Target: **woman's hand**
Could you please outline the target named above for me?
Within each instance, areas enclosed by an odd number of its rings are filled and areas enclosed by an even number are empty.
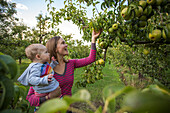
[[[97,32],[96,33],[93,29],[92,34],[92,43],[95,43],[98,36],[101,34],[102,30],[100,30]]]

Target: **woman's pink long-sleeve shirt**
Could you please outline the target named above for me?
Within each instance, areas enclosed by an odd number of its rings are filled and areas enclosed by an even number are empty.
[[[72,59],[68,61],[70,62],[66,63],[66,64],[64,73],[62,75],[57,73],[55,73],[53,77],[59,82],[59,85],[61,89],[61,92],[62,96],[66,95],[70,95],[70,96],[72,95],[71,90],[73,85],[74,79],[74,69],[77,68],[85,66],[89,64],[90,64],[96,60],[96,49],[94,49],[92,48],[88,57],[80,59]],[[26,99],[29,101],[31,106],[39,106],[40,104],[39,105],[40,98],[35,96],[34,91],[34,90],[31,86],[30,88]]]

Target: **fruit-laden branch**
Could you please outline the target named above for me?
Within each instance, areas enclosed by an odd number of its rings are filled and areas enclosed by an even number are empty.
[[[158,44],[170,44],[170,42],[166,41],[166,42],[161,41],[157,42],[149,41],[140,41],[130,40],[134,42],[134,44],[149,44],[153,43]],[[121,42],[127,42],[129,41],[125,40],[121,39]]]
[[[163,19],[162,14],[161,14],[159,9],[158,8],[158,12],[159,14],[161,19],[161,23],[163,23]]]

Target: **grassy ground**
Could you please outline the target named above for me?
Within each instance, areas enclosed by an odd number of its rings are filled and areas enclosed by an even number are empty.
[[[96,81],[94,84],[91,84],[87,85],[86,89],[90,92],[91,96],[91,100],[92,102],[96,107],[103,106],[103,103],[104,105],[102,94],[103,96],[103,91],[104,87],[105,87],[112,84],[116,86],[122,85],[120,86],[125,85],[120,81],[119,76],[119,75],[115,69],[116,68],[112,65],[106,64],[104,68],[103,67],[104,78],[101,80]],[[79,90],[84,88],[77,88],[75,85],[76,81],[80,79],[82,77],[78,76],[82,73],[83,73],[83,69],[81,68],[75,70],[75,79],[72,91],[73,94]],[[81,108],[82,110],[86,110],[90,107],[87,104],[83,103],[77,103],[73,105],[74,107]]]
[[[104,78],[101,80],[96,81],[94,84],[91,84],[87,85],[86,89],[90,92],[91,96],[91,99],[92,101],[95,105],[97,107],[103,104],[102,95],[102,91],[104,87],[109,85],[112,84],[118,85],[122,85],[124,84],[120,81],[119,76],[119,75],[116,71],[114,66],[113,65],[105,64],[107,65],[103,68]],[[74,84],[72,90],[73,95],[76,92],[81,89],[84,89],[82,88],[77,88],[75,84],[77,80],[78,81],[81,77],[81,73],[83,73],[83,68],[78,68],[75,70],[74,79]],[[21,65],[19,65],[20,67],[20,71],[21,75],[22,73],[26,68],[29,65],[30,61],[26,59],[25,61],[24,59]],[[76,104],[76,107],[81,107],[82,109],[82,106],[87,107],[86,105],[82,104]]]
[[[103,70],[104,76],[105,77],[101,80],[96,81],[94,84],[91,84],[87,85],[86,89],[89,91],[92,97],[92,101],[94,101],[102,98],[102,91],[105,86],[112,84],[118,84],[122,85],[123,84],[120,80],[119,82],[119,76],[115,69],[113,65],[106,64],[106,65]],[[75,74],[75,79],[74,84],[75,82],[76,84],[76,81],[80,79],[80,76],[79,76],[82,72],[83,74],[83,70],[81,67],[80,69],[76,69]],[[73,86],[72,92],[73,94],[80,89],[83,89],[81,88],[77,88],[75,85],[75,83]]]

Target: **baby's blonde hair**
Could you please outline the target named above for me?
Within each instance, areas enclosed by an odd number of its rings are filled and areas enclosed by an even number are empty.
[[[37,54],[41,54],[42,51],[42,49],[43,51],[45,46],[41,44],[32,44],[28,46],[25,50],[25,51],[27,58],[31,60],[32,62],[34,60]]]

